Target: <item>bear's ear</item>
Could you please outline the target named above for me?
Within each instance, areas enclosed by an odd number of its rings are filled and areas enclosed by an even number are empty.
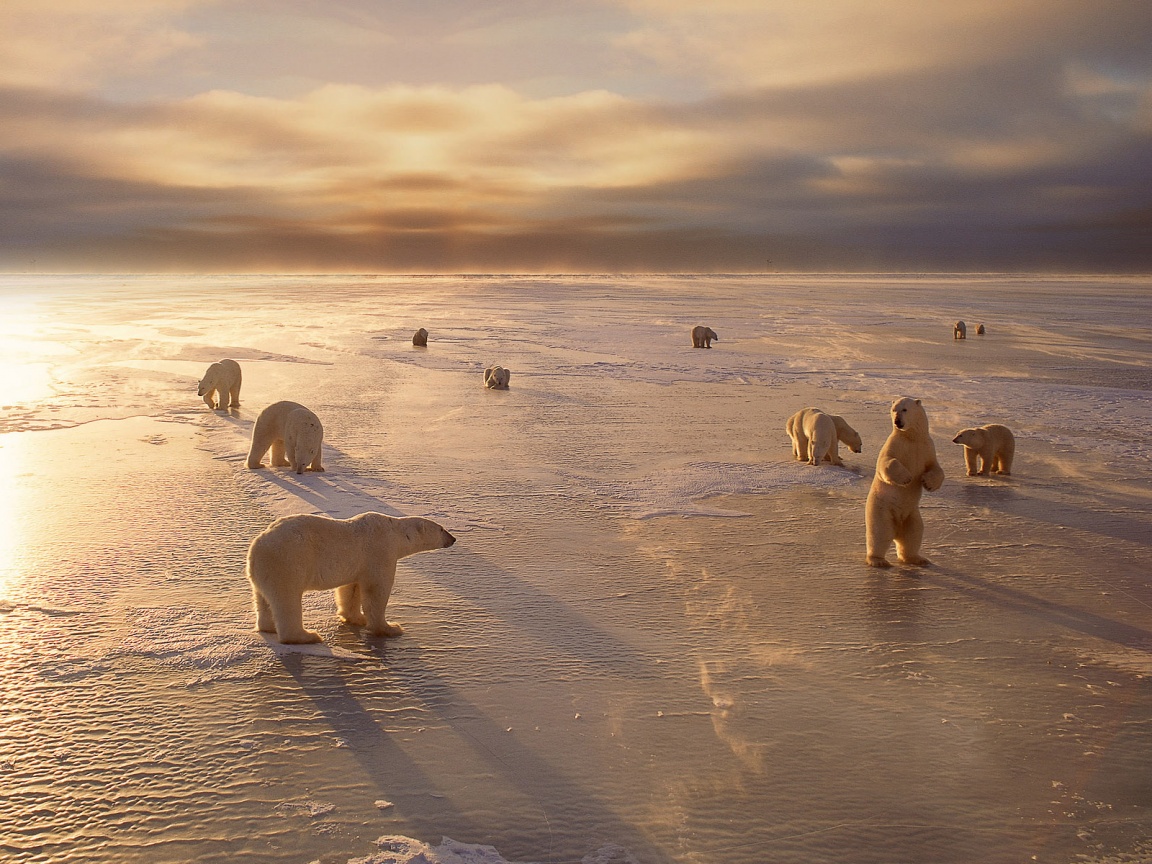
[[[916,399],[915,402],[917,405],[921,405],[921,401],[920,399]]]

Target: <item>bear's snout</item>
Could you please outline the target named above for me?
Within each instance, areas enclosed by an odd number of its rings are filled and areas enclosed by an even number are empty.
[[[450,547],[455,544],[456,538],[448,532],[444,530],[445,539],[444,548]]]
[[[957,444],[961,443],[960,440],[960,436],[958,435],[952,439],[952,443],[957,443]]]
[[[894,419],[894,426],[898,429],[902,429],[904,428],[903,424],[903,420],[901,416],[897,415]]]

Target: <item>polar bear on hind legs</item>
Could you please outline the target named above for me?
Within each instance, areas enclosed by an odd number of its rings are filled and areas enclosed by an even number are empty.
[[[234,359],[223,359],[210,365],[198,385],[198,394],[210,409],[219,410],[240,406],[239,397],[242,381],[241,367]]]
[[[866,521],[867,565],[884,568],[892,566],[885,556],[894,539],[900,562],[913,565],[926,565],[932,562],[919,554],[924,530],[919,508],[922,490],[935,491],[943,484],[944,473],[938,462],[927,416],[919,399],[905,397],[895,400],[891,407],[893,429],[879,453],[875,474],[866,503]]]
[[[856,454],[862,451],[862,438],[840,415],[826,414],[818,409],[810,407],[797,412],[786,421],[786,431],[792,440],[794,457],[799,461],[806,461],[811,465],[818,465],[825,460],[834,465],[842,466],[843,462],[839,455],[838,443],[844,443]]]
[[[270,462],[271,467],[291,467],[299,475],[306,469],[323,473],[321,458],[323,434],[323,427],[316,415],[303,406],[291,401],[281,401],[266,407],[257,418],[253,427],[251,445],[246,464],[249,469],[261,469],[263,456],[271,449]]]
[[[404,629],[386,620],[386,609],[394,585],[397,560],[415,553],[453,546],[456,538],[436,522],[420,517],[397,518],[372,511],[344,520],[311,514],[296,515],[279,518],[251,541],[247,558],[246,574],[252,586],[257,631],[276,634],[282,644],[307,644],[321,641],[320,635],[303,627],[302,595],[307,591],[335,589],[338,615],[345,624],[367,628],[371,636],[398,637]]]

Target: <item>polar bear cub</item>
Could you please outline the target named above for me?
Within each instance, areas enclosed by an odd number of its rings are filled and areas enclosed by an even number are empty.
[[[966,339],[967,326],[963,320],[958,320],[954,326],[954,339]]]
[[[484,385],[489,389],[508,389],[510,377],[510,371],[498,365],[486,369],[484,373]]]
[[[701,325],[697,325],[691,330],[692,344],[694,348],[711,348],[711,341],[718,341],[718,336],[711,328]]]
[[[412,341],[413,346],[420,347],[427,347],[428,335],[429,335],[427,329],[421,327],[414,333]]]
[[[998,424],[989,424],[985,426],[961,430],[953,439],[953,443],[963,444],[967,476],[989,475],[989,471],[1003,475],[1010,475],[1015,449],[1014,434],[1005,426]]]
[[[240,407],[239,397],[242,381],[241,367],[234,359],[223,359],[210,365],[198,385],[198,394],[210,409],[221,410],[231,407]]]
[[[839,455],[838,444],[842,442],[857,454],[862,451],[862,438],[841,416],[828,414],[812,407],[799,410],[786,421],[786,430],[792,441],[794,457],[799,461],[806,461],[811,465],[817,465],[824,461],[828,461],[840,467],[844,463]]]
[[[299,475],[306,469],[318,472],[324,471],[321,460],[323,426],[313,412],[298,403],[287,401],[281,401],[266,407],[257,418],[253,427],[251,445],[246,464],[249,469],[261,469],[263,457],[271,447],[270,465],[274,467],[290,466]]]
[[[919,554],[924,531],[919,506],[922,490],[935,491],[943,484],[944,473],[938,462],[926,413],[919,399],[901,397],[891,405],[893,429],[878,455],[875,475],[867,498],[865,519],[866,523],[867,565],[881,568],[892,566],[885,556],[894,539],[900,562],[913,565],[925,565],[932,562]]]
[[[393,517],[371,511],[343,520],[310,513],[279,518],[253,539],[248,550],[246,573],[252,587],[257,630],[276,634],[282,644],[302,644],[320,642],[321,636],[303,627],[302,597],[304,592],[335,589],[338,615],[347,625],[366,626],[370,635],[396,637],[403,633],[402,627],[386,620],[386,609],[394,584],[398,559],[423,551],[453,546],[456,538],[436,522],[420,517]]]

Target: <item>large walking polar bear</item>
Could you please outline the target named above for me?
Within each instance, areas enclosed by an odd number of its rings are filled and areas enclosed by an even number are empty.
[[[281,401],[266,407],[257,418],[253,427],[251,445],[246,464],[249,469],[261,469],[263,457],[271,447],[270,465],[274,467],[290,466],[299,475],[306,469],[318,472],[324,471],[321,460],[323,427],[318,418],[312,411],[297,403],[289,401]]]
[[[456,538],[436,522],[420,517],[393,517],[375,512],[367,512],[345,520],[310,514],[281,517],[253,539],[248,550],[246,573],[252,587],[258,631],[276,634],[283,644],[307,644],[321,641],[320,635],[303,627],[302,595],[307,591],[335,589],[338,615],[347,625],[366,626],[372,636],[399,637],[404,629],[386,620],[386,609],[394,584],[398,559],[418,552],[453,546]]]
[[[857,454],[862,451],[862,438],[840,415],[831,415],[811,407],[799,410],[786,421],[786,431],[792,441],[794,457],[799,461],[806,461],[812,465],[818,465],[823,461],[829,461],[832,465],[842,466],[843,462],[839,455],[838,444],[842,442]]]
[[[198,394],[210,409],[223,410],[240,406],[239,397],[242,381],[241,366],[233,359],[223,359],[210,365],[198,385]]]
[[[891,407],[893,429],[879,453],[875,474],[866,503],[866,519],[867,563],[875,567],[891,567],[886,555],[894,539],[900,562],[907,564],[924,565],[932,563],[919,554],[924,530],[919,508],[922,490],[934,491],[940,488],[945,475],[938,462],[926,413],[919,399],[904,397],[895,401]]]

